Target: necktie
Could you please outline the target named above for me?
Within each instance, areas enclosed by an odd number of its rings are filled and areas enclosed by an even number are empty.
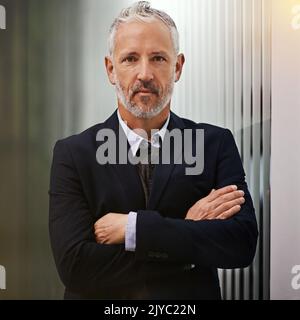
[[[141,180],[145,196],[145,200],[146,206],[147,206],[152,186],[153,175],[155,167],[155,163],[151,163],[153,162],[151,160],[154,160],[158,155],[159,148],[151,147],[151,146],[150,142],[146,147],[140,147],[139,152],[139,156],[142,152],[142,155],[145,157],[141,157],[142,161],[138,163],[137,168],[138,166],[138,170]],[[151,159],[151,151],[153,155]]]

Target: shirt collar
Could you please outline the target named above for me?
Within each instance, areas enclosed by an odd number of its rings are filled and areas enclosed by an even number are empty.
[[[148,140],[138,134],[127,126],[126,122],[122,119],[118,109],[117,113],[119,122],[126,136],[129,143],[131,152],[132,152],[133,156],[136,156],[136,154],[142,143],[145,145],[148,144]],[[154,133],[151,138],[151,145],[154,147],[158,148],[160,147],[159,138],[163,141],[169,122],[170,118],[170,112],[165,123],[162,128]]]

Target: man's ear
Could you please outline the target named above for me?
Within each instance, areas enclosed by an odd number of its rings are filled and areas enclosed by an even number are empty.
[[[105,65],[107,73],[109,80],[112,85],[115,85],[115,83],[114,68],[113,63],[111,57],[106,56],[105,59]]]
[[[175,73],[175,82],[179,81],[180,78],[182,73],[184,62],[185,64],[185,58],[183,54],[179,54],[177,57]]]

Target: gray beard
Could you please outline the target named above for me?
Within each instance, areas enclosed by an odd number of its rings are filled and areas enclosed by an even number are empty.
[[[166,94],[162,97],[158,103],[149,110],[144,112],[143,108],[136,104],[132,103],[128,100],[127,100],[125,95],[121,87],[120,82],[116,79],[115,83],[116,91],[118,98],[120,101],[129,112],[133,115],[138,118],[147,119],[151,119],[160,114],[168,104],[170,101],[173,93],[174,87],[175,74],[174,74],[167,88],[167,90]],[[145,99],[145,103],[146,105],[146,101]]]

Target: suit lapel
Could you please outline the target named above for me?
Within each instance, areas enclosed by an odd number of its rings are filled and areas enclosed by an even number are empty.
[[[111,129],[115,132],[116,136],[116,148],[117,146],[116,154],[117,164],[108,164],[115,172],[119,180],[120,185],[123,186],[124,191],[127,196],[128,202],[131,206],[131,210],[135,210],[140,209],[145,207],[145,198],[143,189],[142,184],[140,178],[138,174],[137,167],[129,162],[128,160],[126,164],[118,164],[119,154],[119,147],[120,143],[127,144],[127,153],[130,148],[128,141],[123,131],[120,127],[116,111],[105,123],[104,127]]]
[[[171,146],[170,150],[171,156],[170,154],[171,164],[165,164],[161,163],[157,164],[154,173],[152,185],[152,188],[149,199],[148,208],[153,210],[157,208],[160,200],[162,196],[170,178],[175,167],[174,160],[178,159],[182,154],[182,148],[174,148]],[[174,129],[179,129],[183,130],[185,127],[183,120],[177,116],[172,112],[171,113],[170,122],[168,126],[168,130],[170,131]],[[166,142],[166,138],[163,143],[163,149]]]

